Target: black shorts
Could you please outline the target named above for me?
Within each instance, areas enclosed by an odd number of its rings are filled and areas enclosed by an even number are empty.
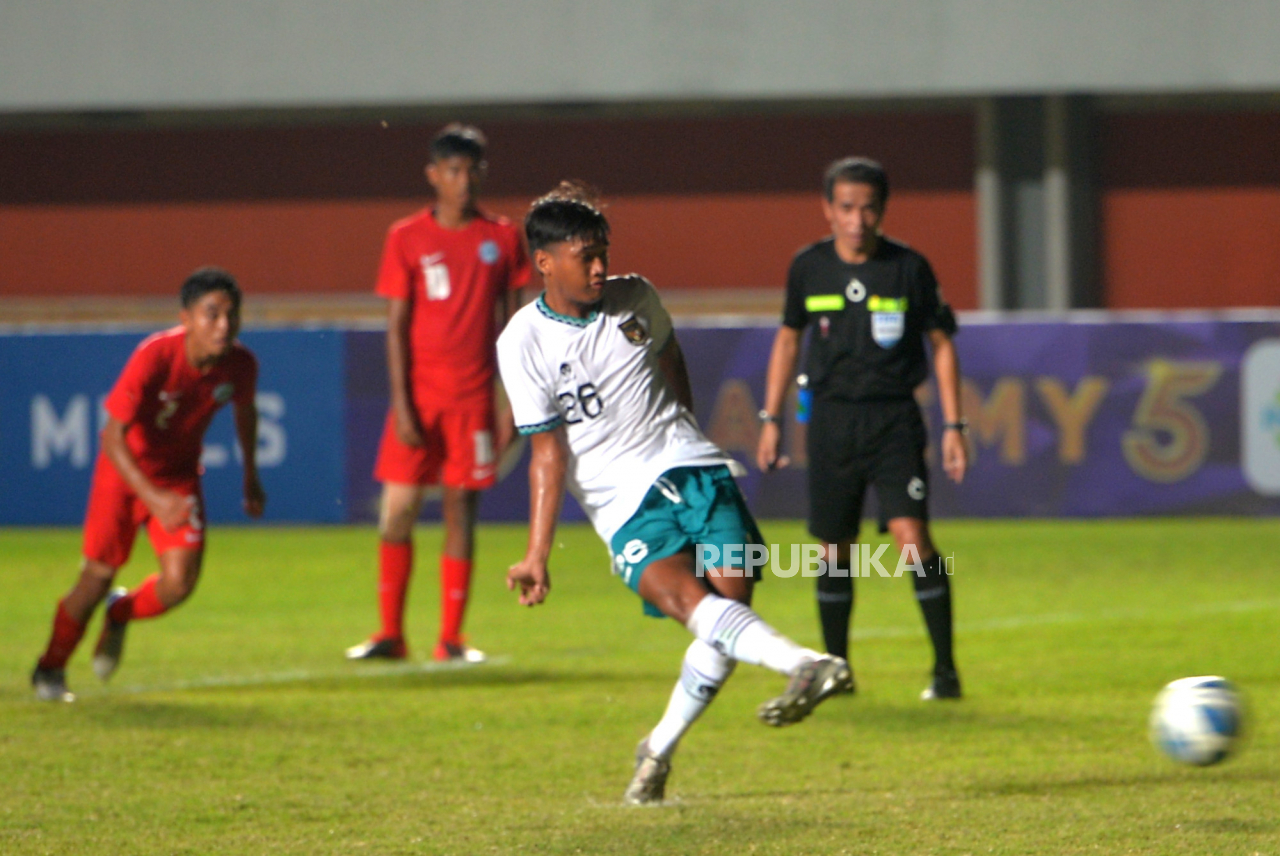
[[[880,532],[885,532],[888,519],[906,517],[927,520],[928,474],[924,458],[927,442],[927,433],[917,403],[912,399],[863,402],[822,399],[813,402],[807,437],[810,511],[809,531],[825,544],[855,540],[858,533],[867,485],[874,485],[879,507]]]

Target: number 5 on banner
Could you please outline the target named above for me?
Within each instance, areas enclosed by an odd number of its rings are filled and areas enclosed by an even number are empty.
[[[1125,458],[1135,473],[1149,480],[1162,483],[1172,483],[1187,478],[1199,469],[1210,449],[1210,431],[1201,413],[1185,399],[1204,394],[1216,383],[1222,372],[1222,364],[1214,362],[1170,361],[1157,359],[1146,364],[1148,383],[1135,411],[1131,429],[1122,436],[1122,447]]]

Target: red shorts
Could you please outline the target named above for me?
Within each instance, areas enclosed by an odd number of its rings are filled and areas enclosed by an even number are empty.
[[[423,445],[414,448],[401,442],[396,432],[394,412],[388,411],[374,473],[377,481],[422,486],[440,484],[445,486],[477,490],[491,487],[496,482],[497,462],[493,439],[494,418],[492,404],[417,407],[424,435]]]
[[[118,569],[128,560],[139,527],[146,524],[150,540],[157,555],[175,548],[201,550],[204,544],[203,500],[198,477],[163,486],[190,497],[191,511],[188,520],[176,530],[167,530],[155,519],[105,456],[100,454],[95,465],[84,527],[83,555],[87,558]]]

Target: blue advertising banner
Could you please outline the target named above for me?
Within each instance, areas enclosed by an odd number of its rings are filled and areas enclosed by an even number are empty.
[[[1170,514],[1280,514],[1280,314],[1257,313],[1254,320],[1168,318],[1144,322],[1091,313],[1060,320],[964,323],[956,341],[962,365],[964,410],[971,424],[972,467],[962,486],[948,483],[931,459],[931,512],[936,516],[1096,516]],[[387,409],[384,337],[380,332],[329,330],[249,330],[242,337],[261,363],[259,460],[268,497],[268,521],[375,521],[379,489],[371,474]],[[0,335],[0,524],[79,524],[103,418],[102,401],[143,333]],[[699,422],[714,441],[749,467],[741,486],[757,516],[793,518],[807,514],[806,425],[796,422],[794,397],[788,404],[783,444],[793,466],[763,475],[754,466],[759,409],[773,331],[772,327],[682,328],[677,332],[690,370]],[[203,460],[210,519],[242,522],[240,472],[230,413],[222,412],[209,429]],[[482,519],[523,521],[528,507],[527,444],[521,441],[501,461],[502,480],[481,499]],[[931,382],[917,392],[929,424],[941,422]],[[565,519],[583,520],[580,508],[567,499]],[[424,517],[439,517],[438,503],[427,502]],[[936,458],[936,430],[929,456]]]
[[[37,334],[0,336],[0,524],[81,524],[104,416],[103,401],[144,333],[109,333],[101,334]],[[345,439],[340,429],[344,404],[337,378],[342,376],[344,333],[340,331],[263,331],[243,332],[241,339],[260,361],[258,463],[268,498],[267,521],[338,521],[346,519],[342,464]],[[202,458],[207,512],[211,521],[243,521],[241,468],[229,407],[223,408],[209,428]]]
[[[956,341],[961,360],[963,409],[971,424],[972,467],[962,485],[951,484],[937,467],[937,431],[931,429],[931,512],[939,517],[1110,516],[1161,514],[1275,514],[1280,512],[1280,321],[1069,322],[1000,322],[963,325]],[[794,397],[789,404],[783,444],[793,463],[790,469],[762,475],[751,463],[759,430],[756,423],[772,329],[680,330],[694,384],[699,421],[710,438],[748,464],[751,472],[741,485],[760,517],[795,517],[807,512],[804,471],[817,464],[806,457],[805,426],[796,422]],[[942,423],[932,381],[916,392],[931,427]]]
[[[1210,514],[1270,515],[1280,513],[1280,315],[1260,313],[1264,320],[1187,320],[1125,321],[1093,312],[1065,320],[964,323],[956,340],[961,362],[963,409],[970,422],[971,468],[962,485],[949,483],[936,464],[940,415],[932,380],[916,392],[930,426],[931,512],[934,516],[1027,517]],[[677,332],[689,366],[698,421],[711,439],[748,466],[748,475],[739,482],[754,512],[761,518],[793,518],[807,515],[807,478],[806,425],[797,422],[793,390],[784,427],[784,449],[792,465],[765,475],[754,466],[759,411],[774,328],[683,328]],[[520,486],[509,501],[487,503],[489,519],[522,519],[528,507],[523,461],[507,480]],[[876,505],[872,492],[866,512],[874,517]]]

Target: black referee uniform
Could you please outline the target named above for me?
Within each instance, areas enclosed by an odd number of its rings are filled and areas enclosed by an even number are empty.
[[[931,266],[921,254],[891,239],[881,237],[874,256],[859,265],[841,261],[830,237],[803,249],[795,258],[789,271],[783,324],[797,330],[811,327],[806,369],[813,399],[807,444],[809,457],[810,532],[824,543],[848,542],[857,538],[867,486],[876,488],[882,532],[888,519],[906,517],[927,520],[928,473],[923,459],[928,437],[913,391],[929,376],[923,337],[934,328],[953,336],[957,327],[952,309],[942,302]]]
[[[825,545],[856,541],[868,486],[876,489],[881,533],[892,518],[928,519],[928,474],[924,457],[929,438],[913,390],[928,378],[929,367],[924,340],[933,329],[951,336],[957,331],[954,313],[941,299],[936,279],[926,258],[902,243],[880,236],[873,254],[860,264],[840,259],[831,237],[798,252],[789,270],[783,325],[794,330],[810,330],[805,370],[813,397],[807,438],[809,465],[809,531]],[[912,575],[916,593],[935,652],[934,679],[924,698],[959,698],[960,687],[952,655],[952,623],[950,585],[940,555],[922,556],[925,576]],[[853,604],[853,579],[828,573],[817,580],[819,614],[828,651],[848,659],[848,632]]]

